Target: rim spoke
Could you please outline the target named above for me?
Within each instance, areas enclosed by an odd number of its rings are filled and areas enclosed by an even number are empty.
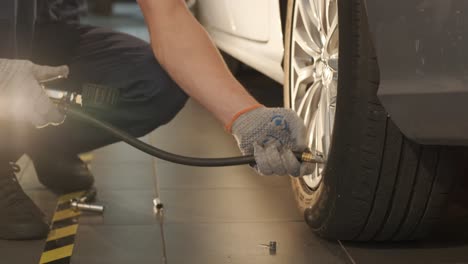
[[[338,51],[339,45],[339,34],[338,23],[338,19],[336,18],[332,23],[330,27],[330,32],[327,39],[326,50],[329,56],[332,57],[336,55],[338,55],[339,49]]]
[[[333,71],[334,75],[339,75],[337,74],[338,72],[338,54],[335,55],[331,57],[330,58],[328,62],[328,65],[332,71]]]
[[[327,1],[325,0],[306,0],[303,2],[307,2],[308,5],[311,11],[311,12],[316,19],[314,24],[318,29],[320,31],[323,29],[322,24],[324,16],[324,5],[323,1]]]
[[[319,18],[320,23],[317,24],[318,27],[322,37],[326,36],[327,22],[326,16],[327,17],[328,16],[327,13],[327,4],[324,2],[328,2],[328,0],[309,0],[313,2],[314,2],[315,10],[316,13],[318,18]],[[322,41],[324,40],[323,38]]]
[[[301,84],[302,83],[308,79],[310,78],[314,71],[314,65],[310,65],[302,66],[297,62],[299,61],[294,61],[293,63],[293,67],[296,72],[298,75],[298,80]]]
[[[330,96],[329,89],[324,89],[322,95],[320,107],[321,109],[320,113],[322,114],[322,121],[323,129],[322,140],[323,150],[326,156],[328,153],[330,143],[329,141],[331,133],[330,127],[331,129],[331,125],[330,118],[331,120],[330,111],[330,100],[331,100]]]
[[[315,132],[316,128],[313,124],[316,122],[317,114],[315,111],[310,117],[309,121],[308,119],[307,122],[307,132],[309,136],[308,139],[308,145],[313,149],[317,148],[315,147],[316,141],[314,140],[315,138]]]
[[[313,41],[307,36],[307,32],[304,31],[306,30],[300,29],[295,29],[295,33],[296,33],[294,36],[296,43],[300,46],[302,50],[312,57],[315,58],[319,57],[321,52],[321,48]]]
[[[304,116],[305,120],[307,120],[306,118],[308,110],[309,110],[311,101],[313,97],[314,84],[312,86],[308,88],[304,96],[301,100],[297,109],[295,109],[300,116]],[[304,111],[305,109],[305,115],[301,115]]]
[[[317,16],[316,7],[314,1],[315,0],[300,0],[299,3],[299,9],[302,15],[304,20],[310,21],[311,25],[309,26],[313,27],[320,24],[320,17]]]
[[[309,119],[305,120],[307,129],[308,139],[308,146],[312,149],[317,149],[316,143],[317,145],[316,136],[316,132],[317,128],[315,124],[317,123],[317,119],[318,117],[316,109],[313,113],[310,114]]]
[[[314,70],[313,66],[309,66],[302,68],[295,62],[293,64],[294,69],[296,72],[298,76],[296,80],[294,81],[296,82],[293,89],[293,98],[297,98],[300,95],[299,92],[302,86],[303,88],[307,83],[311,83],[313,79],[313,74]]]
[[[339,30],[337,0],[297,0],[293,19],[293,35],[291,41],[291,63],[290,90],[292,107],[304,121],[307,129],[308,144],[311,148],[324,153],[327,158],[331,142],[331,137],[334,127],[338,78],[339,38]],[[322,178],[323,165],[316,165],[313,174],[303,177],[307,185],[313,189],[319,186]]]
[[[301,22],[311,41],[312,41],[321,49],[323,48],[323,44],[321,36],[320,28],[317,28],[317,25],[320,25],[320,21],[316,14],[314,14],[312,7],[309,0],[301,0],[299,3],[299,12],[301,17],[301,21],[296,21],[296,28],[302,25],[297,23]]]
[[[333,80],[328,86],[327,90],[328,90],[330,100],[329,102],[329,106],[331,107],[335,107],[336,109],[336,105],[337,93],[338,84],[337,80]]]
[[[329,117],[329,127],[330,135],[332,134],[334,127],[334,121],[336,110],[337,90],[338,84],[336,80],[335,80],[330,83],[328,91],[329,97],[330,98],[328,103]],[[331,141],[331,135],[330,137],[330,143]]]
[[[329,29],[333,29],[333,23],[338,20],[338,13],[337,0],[327,0],[326,14],[327,32],[328,32],[332,31]]]
[[[310,124],[315,126],[316,128],[315,138],[317,150],[323,153],[325,153],[324,149],[323,138],[325,134],[324,127],[325,129],[324,122],[325,122],[324,117],[326,115],[323,110],[324,110],[323,106],[324,102],[324,100],[323,96],[325,92],[322,92],[320,96],[320,102],[317,108],[317,112],[316,114],[317,116],[315,120],[315,124]]]
[[[316,82],[309,88],[307,96],[305,96],[303,100],[301,105],[302,107],[301,111],[298,111],[298,113],[302,113],[302,110],[305,110],[304,120],[306,121],[306,125],[310,125],[312,120],[311,119],[318,106],[319,99],[317,95],[323,89],[320,84],[320,82]]]
[[[306,110],[304,115],[298,111],[301,115],[299,116],[303,117],[306,126],[308,131],[307,132],[309,136],[308,143],[311,144],[316,144],[315,140],[314,140],[317,127],[316,125],[318,116],[317,113],[318,113],[317,108],[318,110],[319,96],[324,87],[319,83],[319,82],[315,82],[309,90],[308,99],[303,101],[306,107],[301,110]]]

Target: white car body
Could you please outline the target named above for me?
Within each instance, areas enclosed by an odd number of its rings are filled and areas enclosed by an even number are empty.
[[[197,0],[198,17],[215,42],[218,47],[235,58],[279,82],[283,84],[284,74],[282,63],[284,52],[284,46],[279,1],[277,0]]]

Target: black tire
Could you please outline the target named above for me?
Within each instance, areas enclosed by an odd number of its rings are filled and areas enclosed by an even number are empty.
[[[452,187],[454,176],[463,171],[462,148],[455,148],[419,145],[405,138],[389,117],[376,96],[379,83],[379,72],[377,60],[369,34],[366,10],[362,0],[339,0],[340,41],[339,78],[336,117],[330,152],[321,185],[315,190],[311,190],[301,178],[292,179],[292,184],[298,205],[308,223],[316,233],[323,237],[331,239],[362,241],[392,241],[420,239],[427,236],[439,222],[447,204],[448,195]],[[292,22],[295,0],[288,2],[288,11],[286,28],[285,85],[285,104],[289,107],[289,68],[291,47]]]

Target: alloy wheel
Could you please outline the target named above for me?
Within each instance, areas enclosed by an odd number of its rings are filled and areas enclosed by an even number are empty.
[[[308,142],[310,148],[322,152],[326,160],[329,153],[335,118],[338,81],[339,35],[338,11],[337,0],[295,0],[292,28],[291,49],[289,76],[289,95],[291,108],[296,111],[304,121],[307,128]],[[313,190],[318,188],[323,178],[324,165],[316,165],[314,173],[303,178],[307,186]]]

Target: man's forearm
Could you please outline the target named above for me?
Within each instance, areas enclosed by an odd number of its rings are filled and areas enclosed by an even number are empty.
[[[183,0],[137,0],[142,10],[150,32],[152,48],[158,60],[183,90],[198,101],[216,116],[223,124],[228,124],[237,112],[252,106],[258,104],[232,75],[206,32],[186,8]]]

